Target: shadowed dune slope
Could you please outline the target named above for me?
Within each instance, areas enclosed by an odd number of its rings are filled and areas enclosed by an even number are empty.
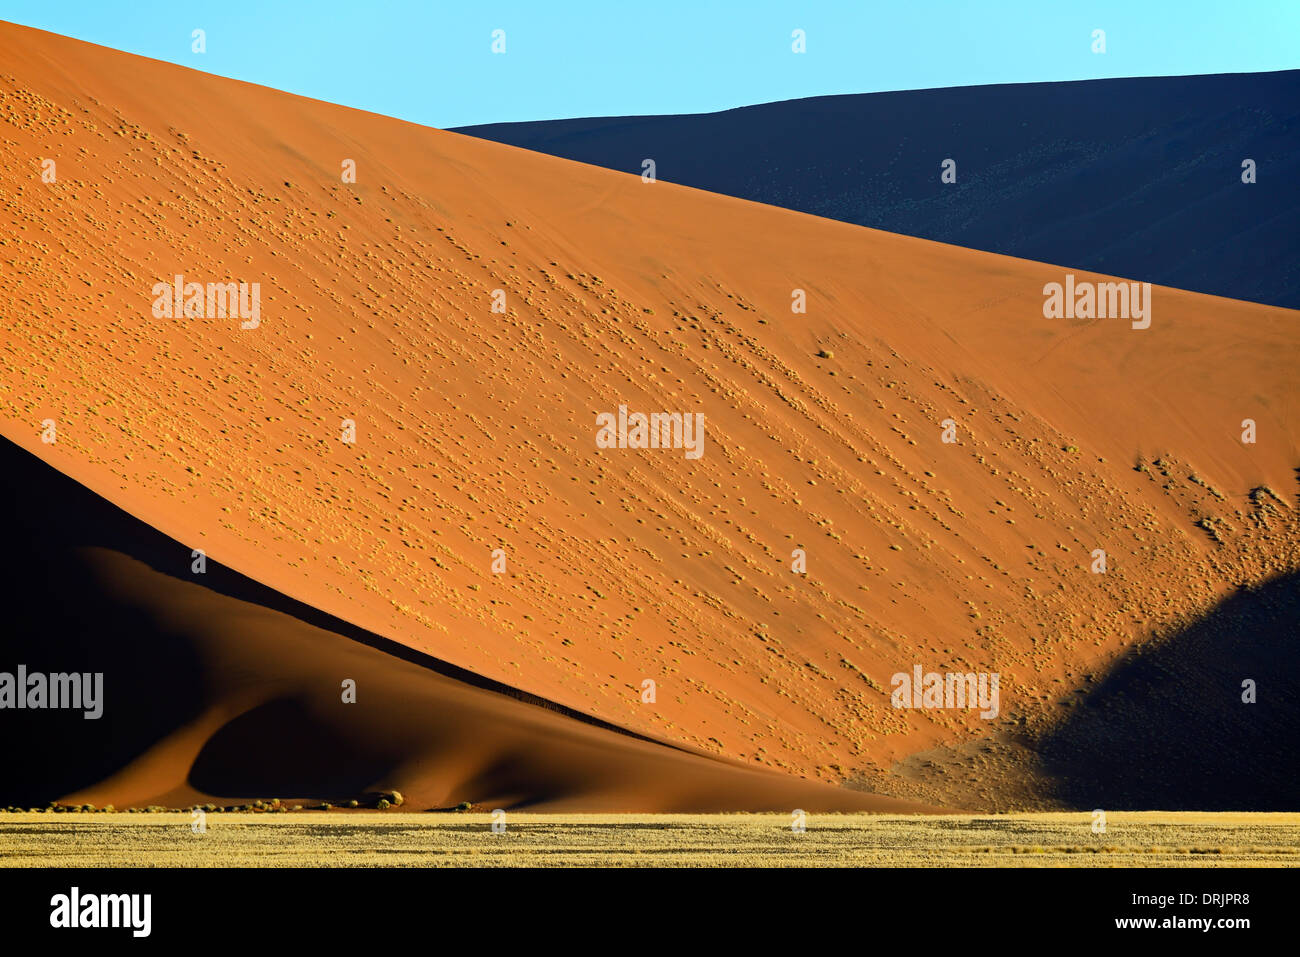
[[[486,807],[625,811],[920,810],[913,804],[757,770],[603,728],[434,672],[439,663],[407,661],[384,652],[390,643],[371,635],[374,648],[303,620],[294,603],[214,563],[194,574],[187,550],[5,440],[0,440],[0,513],[11,544],[0,585],[8,616],[0,645],[4,671],[23,663],[31,673],[103,673],[102,715],[88,721],[79,710],[6,711],[6,763],[0,775],[0,801],[25,806],[54,799],[100,806],[189,805],[196,802],[246,803],[258,798],[342,802],[397,788],[410,809],[451,808],[465,801]],[[355,682],[355,703],[343,703],[343,681]]]
[[[1283,812],[1300,806],[1300,661],[1300,575],[1291,572],[1253,587],[1242,587],[1192,625],[1122,658],[1096,686],[1088,689],[1068,716],[1043,736],[1037,747],[1064,803],[1080,807],[1099,792],[1115,807],[1215,810],[1253,809]]]
[[[893,232],[1044,262],[1064,264],[1210,294],[1300,308],[1300,238],[1293,224],[1300,215],[1300,70],[1268,73],[1128,78],[950,88],[805,98],[706,114],[592,118],[483,125],[457,129],[467,134],[625,172],[640,172],[644,158],[655,158],[658,175],[669,181]],[[1243,160],[1255,161],[1255,183],[1243,184]],[[956,182],[941,181],[942,162],[955,162]]]
[[[6,24],[0,27],[1,226],[0,433],[171,538],[300,603],[450,664],[639,734],[828,782],[879,778],[914,753],[1056,722],[1079,687],[1133,646],[1195,619],[1235,588],[1297,569],[1297,312],[1155,287],[1149,330],[1120,319],[1044,319],[1043,288],[1064,270],[872,230],[587,166],[227,80]],[[919,663],[925,669],[1000,672],[1000,714],[891,708],[890,677]],[[596,447],[596,415],[619,408],[704,415],[704,454]],[[198,282],[261,282],[260,326],[216,316],[154,317],[152,287],[179,274]],[[939,783],[936,799],[967,807],[986,798],[963,776]],[[791,313],[794,290],[807,294],[807,314]],[[1254,421],[1258,441],[1242,443],[1242,420]],[[42,182],[42,160],[53,158],[58,179]]]

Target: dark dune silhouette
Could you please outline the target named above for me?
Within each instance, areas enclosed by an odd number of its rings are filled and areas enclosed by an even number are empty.
[[[1141,78],[986,86],[820,97],[772,103],[707,114],[593,118],[470,126],[455,131],[603,167],[640,174],[644,158],[653,158],[663,180],[852,223],[1032,260],[1073,266],[1195,291],[1295,308],[1300,306],[1300,98],[1300,70],[1273,73]],[[1256,162],[1257,183],[1242,184],[1242,160]],[[956,160],[956,183],[941,183],[941,163]]]

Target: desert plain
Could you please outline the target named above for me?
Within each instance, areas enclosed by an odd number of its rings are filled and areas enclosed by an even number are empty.
[[[427,815],[301,811],[285,814],[211,814],[199,834],[190,813],[97,814],[73,821],[73,815],[7,814],[0,818],[0,861],[11,867],[228,867],[1174,867],[1295,867],[1300,853],[1300,814],[1134,812],[1112,814],[1103,833],[1093,830],[1092,815],[1059,813],[983,816],[829,814],[806,819],[803,832],[794,830],[790,814],[511,814],[503,818],[480,812]]]

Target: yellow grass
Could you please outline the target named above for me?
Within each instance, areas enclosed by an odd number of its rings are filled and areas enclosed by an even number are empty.
[[[1300,866],[1300,814],[1121,812],[1108,813],[1105,833],[1093,834],[1090,813],[1061,813],[984,816],[909,817],[856,814],[808,815],[805,833],[793,833],[789,815],[621,815],[508,813],[505,833],[493,833],[486,813],[298,812],[280,814],[208,813],[205,834],[193,833],[191,813],[0,814],[0,866],[42,866],[258,866],[956,866]]]

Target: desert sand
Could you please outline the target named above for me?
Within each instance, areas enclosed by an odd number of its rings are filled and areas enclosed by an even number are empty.
[[[201,645],[215,674],[245,675],[249,696],[214,678],[197,717],[164,729],[146,752],[74,792],[119,804],[232,793],[240,762],[197,788],[195,754],[255,740],[291,718],[306,737],[385,757],[369,784],[406,785],[434,805],[467,781],[503,800],[565,809],[702,810],[742,802],[734,773],[783,772],[793,786],[854,784],[930,805],[970,808],[1051,801],[1060,781],[1023,772],[1032,758],[999,744],[1055,728],[1127,653],[1183,633],[1244,588],[1294,581],[1300,554],[1295,508],[1297,313],[1156,286],[1149,330],[1121,320],[1044,319],[1043,285],[1064,279],[1061,268],[894,235],[570,162],[196,72],[8,24],[0,24],[1,215],[0,435],[178,545],[151,566],[125,551],[90,556],[108,588]],[[246,580],[348,626],[561,709],[565,721],[414,666],[369,656],[334,633],[230,604],[191,574],[192,548]],[[1001,714],[891,708],[890,678],[913,667],[1001,674]],[[704,454],[596,447],[595,416],[618,408],[704,414]],[[246,330],[235,317],[155,318],[152,288],[180,274],[196,282],[260,282],[260,325]],[[340,727],[302,682],[336,686],[348,670],[410,705],[389,735],[382,707]],[[1214,684],[1209,709],[1229,709],[1241,692],[1238,681]],[[705,800],[682,769],[714,756]],[[885,799],[833,788],[847,810]],[[1270,706],[1294,714],[1294,691],[1278,688]],[[791,312],[793,290],[806,292],[807,314]],[[1254,420],[1257,442],[1242,443],[1242,420]],[[1105,574],[1091,571],[1095,548],[1107,552]],[[43,159],[56,160],[57,180],[42,182]]]

